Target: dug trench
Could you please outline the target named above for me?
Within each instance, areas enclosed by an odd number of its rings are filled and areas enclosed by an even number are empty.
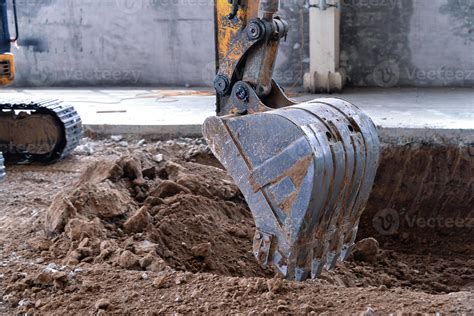
[[[72,158],[52,167],[30,166],[11,167],[9,178],[0,192],[6,210],[1,212],[2,226],[0,254],[1,312],[36,313],[68,313],[209,312],[252,312],[335,313],[349,310],[360,312],[473,312],[474,276],[472,210],[472,147],[458,144],[448,146],[424,142],[385,143],[373,193],[361,221],[357,247],[347,263],[339,263],[334,271],[324,273],[319,280],[298,283],[280,280],[271,269],[262,269],[256,262],[251,252],[254,224],[251,214],[239,190],[201,139],[183,139],[157,143],[129,140],[85,140]]]

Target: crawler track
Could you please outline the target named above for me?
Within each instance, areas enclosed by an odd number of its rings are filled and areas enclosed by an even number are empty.
[[[82,122],[80,117],[73,106],[67,104],[59,100],[51,99],[44,99],[39,101],[21,100],[7,100],[0,103],[0,117],[6,124],[10,124],[6,135],[0,134],[0,147],[4,154],[5,160],[9,163],[22,163],[22,164],[35,162],[44,163],[52,163],[62,159],[69,155],[79,143],[83,135]],[[52,137],[46,127],[34,125],[41,124],[41,120],[47,121],[49,125],[53,127],[55,134]],[[19,134],[29,132],[30,135],[22,138],[23,144],[18,144],[14,141]],[[34,132],[28,131],[32,126],[31,119],[40,118],[37,122],[33,121]],[[47,136],[40,136],[35,134],[37,130]],[[28,122],[25,118],[31,121],[26,124],[23,122]],[[44,148],[49,148],[45,152]],[[31,139],[31,143],[27,140]]]

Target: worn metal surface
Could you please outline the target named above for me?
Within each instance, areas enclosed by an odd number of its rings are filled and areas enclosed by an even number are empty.
[[[6,175],[5,172],[4,159],[2,154],[0,151],[0,182],[4,180]]]
[[[286,36],[288,29],[286,22],[275,15],[280,1],[239,1],[238,11],[234,12],[236,7],[225,0],[216,0],[215,20],[216,32],[216,56],[217,74],[214,83],[217,94],[217,114],[222,115],[241,112],[232,105],[232,99],[237,91],[233,90],[237,82],[243,81],[250,86],[259,98],[264,98],[273,95],[274,86],[272,78],[279,44],[281,39]],[[246,100],[250,91],[239,91],[238,95],[241,100]]]
[[[57,100],[41,100],[37,102],[20,100],[7,100],[0,103],[0,149],[3,153],[6,161],[10,163],[29,163],[34,162],[51,163],[66,157],[78,145],[83,133],[81,119],[73,107]]]
[[[256,231],[253,248],[254,255],[262,266],[274,266],[288,279],[299,281],[319,276],[323,268],[332,269],[338,259],[346,259],[354,243],[360,217],[367,201],[373,183],[378,162],[379,142],[373,122],[356,107],[342,100],[329,98],[298,104],[289,99],[272,77],[279,41],[288,32],[286,23],[275,15],[280,1],[239,1],[239,6],[232,6],[231,20],[228,14],[230,5],[218,0],[216,4],[216,23],[218,68],[215,84],[217,95],[217,114],[223,116],[208,118],[203,125],[203,133],[210,147],[240,188],[248,203],[256,223]]]
[[[275,266],[286,278],[300,281],[318,276],[324,267],[331,270],[337,259],[344,260],[353,246],[360,217],[368,198],[376,172],[379,152],[379,144],[374,123],[356,107],[342,100],[329,98],[316,100],[267,112],[240,116],[211,117],[204,123],[204,134],[212,150],[239,186],[247,201],[254,217],[257,229],[254,241],[254,253],[260,264]]]

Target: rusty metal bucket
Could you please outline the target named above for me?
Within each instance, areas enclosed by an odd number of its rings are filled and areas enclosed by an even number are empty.
[[[324,98],[279,109],[250,115],[215,117],[208,118],[204,124],[203,133],[211,149],[233,178],[243,193],[255,219],[256,231],[253,243],[253,253],[262,266],[274,265],[285,278],[299,281],[319,276],[323,268],[330,269],[334,267],[337,260],[345,260],[354,244],[360,217],[365,207],[375,177],[379,154],[379,143],[376,129],[372,121],[355,106],[340,99]]]

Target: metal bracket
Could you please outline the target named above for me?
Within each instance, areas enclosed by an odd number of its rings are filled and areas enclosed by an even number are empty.
[[[255,256],[257,260],[263,267],[267,267],[269,264],[269,258],[273,236],[271,235],[257,230],[254,237],[253,247],[253,251]]]
[[[329,4],[327,0],[319,0],[319,4],[310,4],[309,1],[307,5],[309,9],[310,8],[317,8],[321,10],[322,11],[324,11],[332,7],[337,8],[335,9],[340,9],[340,1],[338,0],[334,4],[330,3]]]

